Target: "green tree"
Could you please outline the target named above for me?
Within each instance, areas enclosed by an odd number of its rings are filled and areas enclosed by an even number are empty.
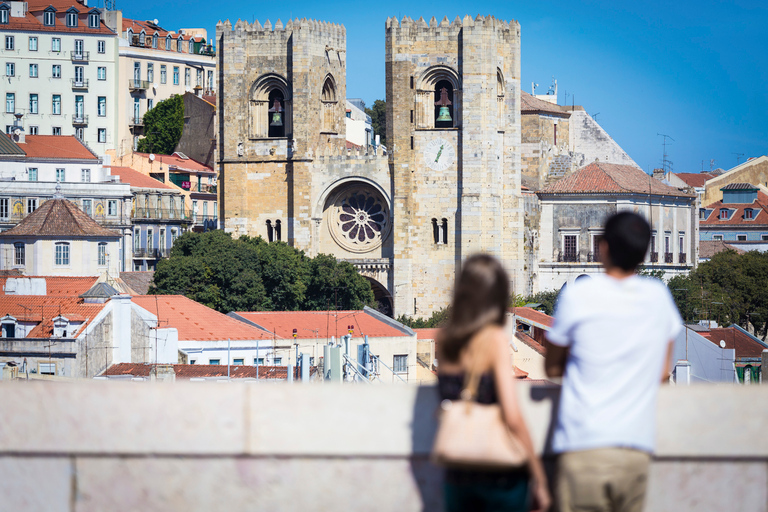
[[[555,307],[559,294],[559,290],[545,290],[525,298],[523,305],[529,303],[537,303],[542,305],[537,309],[541,310],[546,314],[550,316],[554,314]]]
[[[418,318],[414,318],[403,315],[397,318],[397,321],[411,328],[438,328],[446,325],[450,314],[450,307],[445,307],[435,311],[428,319]]]
[[[160,102],[153,108],[144,114],[143,120],[145,137],[138,142],[138,151],[146,153],[151,152],[161,154],[172,154],[181,138],[184,122],[184,104],[182,95],[174,95],[169,98]]]
[[[366,108],[365,111],[372,119],[372,126],[374,135],[380,135],[380,143],[386,146],[386,100],[377,100],[374,101],[372,108]]]
[[[182,294],[221,312],[272,310],[316,310],[334,306],[334,299],[338,294],[340,307],[356,309],[375,304],[374,298],[369,281],[358,273],[350,263],[337,261],[332,256],[322,255],[312,258],[282,242],[267,243],[263,239],[245,236],[235,239],[220,229],[203,233],[188,232],[175,241],[170,257],[158,263],[149,294]]]

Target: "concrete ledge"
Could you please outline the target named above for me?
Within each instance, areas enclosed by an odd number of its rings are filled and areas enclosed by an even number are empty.
[[[15,509],[84,511],[268,509],[297,510],[357,509],[376,510],[435,510],[441,508],[441,471],[427,461],[436,425],[437,394],[434,387],[186,382],[88,382],[70,383],[36,382],[0,382],[0,496]],[[759,405],[768,402],[768,387],[704,386],[663,388],[659,400],[658,453],[650,475],[648,512],[747,510],[768,512],[768,442],[760,430],[768,423],[768,411]],[[517,384],[521,404],[539,450],[547,454],[553,414],[557,406],[559,387]]]

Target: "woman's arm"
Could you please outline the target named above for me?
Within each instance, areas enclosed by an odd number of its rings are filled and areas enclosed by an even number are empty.
[[[538,506],[537,510],[547,510],[550,500],[547,485],[547,481],[541,461],[535,453],[530,435],[520,409],[515,388],[515,380],[510,359],[509,345],[503,330],[499,329],[493,335],[492,369],[498,397],[504,418],[511,431],[519,438],[529,455],[529,467],[534,483],[534,491]]]

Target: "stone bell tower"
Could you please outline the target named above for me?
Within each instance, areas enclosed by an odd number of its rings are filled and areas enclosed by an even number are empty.
[[[394,194],[394,253],[393,282],[395,315],[426,316],[449,302],[454,279],[465,258],[477,252],[489,253],[501,259],[513,282],[523,282],[523,216],[520,192],[520,27],[516,21],[507,22],[488,17],[466,17],[451,22],[445,17],[442,22],[394,18],[386,20],[386,65],[387,129]]]

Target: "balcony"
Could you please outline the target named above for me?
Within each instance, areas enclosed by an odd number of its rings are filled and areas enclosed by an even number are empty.
[[[89,62],[89,52],[87,51],[81,51],[79,52],[74,51],[70,52],[71,62],[75,63],[76,62]]]
[[[178,209],[156,208],[141,208],[135,208],[132,213],[132,219],[135,221],[147,220],[168,222],[187,223],[191,222],[189,215]]]
[[[215,48],[211,45],[205,45],[207,46],[202,46],[199,51],[199,55],[212,56],[216,56],[216,52]]]
[[[650,261],[653,263],[657,263],[658,261],[658,252],[651,252],[650,255]]]
[[[160,258],[160,252],[158,249],[148,248],[143,247],[137,248],[135,247],[133,251],[133,259],[156,259]]]
[[[665,252],[667,253],[664,253],[664,261],[666,264],[670,264],[674,263],[673,253],[669,252]]]
[[[191,191],[196,192],[213,194],[217,194],[217,185],[207,184],[205,184],[198,182],[196,189]]]
[[[89,87],[89,80],[87,79],[71,79],[72,89],[75,90],[87,90]]]
[[[137,117],[131,117],[129,121],[129,125],[133,127],[139,127],[143,126],[143,119],[142,115]]]
[[[74,116],[73,114],[72,122],[73,126],[83,126],[88,125],[88,115],[79,114],[75,114]]]
[[[580,262],[580,254],[577,252],[566,251],[564,254],[561,250],[558,254],[557,262],[565,262],[569,263],[576,262]]]
[[[687,256],[686,253],[679,253],[679,263],[682,264],[686,264],[687,260]]]
[[[143,91],[150,87],[150,82],[145,80],[135,79],[129,79],[129,88],[130,92]]]
[[[587,261],[591,263],[601,263],[600,254],[599,250],[594,252],[589,252],[587,257]]]

